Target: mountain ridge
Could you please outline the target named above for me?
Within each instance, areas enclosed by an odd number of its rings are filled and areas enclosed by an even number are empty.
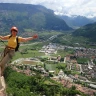
[[[22,4],[8,3],[0,3],[0,10],[1,14],[0,19],[0,31],[2,32],[6,31],[5,32],[10,29],[13,25],[17,26],[20,30],[22,32],[26,31],[24,30],[26,29],[41,30],[59,30],[63,31],[68,30],[72,30],[72,28],[67,25],[65,21],[57,17],[52,10],[48,9],[43,6],[39,5],[26,4]]]
[[[96,22],[95,21],[95,19],[91,19],[84,16],[76,15],[69,16],[63,15],[58,17],[62,18],[70,27],[71,27],[75,29],[77,29],[81,27],[90,23]]]

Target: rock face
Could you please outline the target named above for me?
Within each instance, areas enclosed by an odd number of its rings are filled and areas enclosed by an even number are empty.
[[[5,82],[4,77],[0,75],[0,96],[7,96],[6,93],[6,86]],[[0,72],[1,74],[1,69]]]

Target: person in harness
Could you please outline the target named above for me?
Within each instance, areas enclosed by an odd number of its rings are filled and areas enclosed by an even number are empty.
[[[38,35],[36,34],[31,37],[24,38],[22,37],[18,37],[17,39],[18,27],[17,29],[17,27],[13,26],[10,31],[11,31],[11,35],[4,36],[0,36],[0,39],[3,40],[7,40],[8,42],[4,50],[4,54],[0,62],[0,69],[1,71],[0,76],[3,76],[3,74],[5,67],[6,63],[10,61],[15,54],[16,50],[17,51],[16,47],[17,49],[17,43],[18,45],[20,42],[24,42],[38,38]],[[17,41],[17,40],[18,38],[18,44]]]

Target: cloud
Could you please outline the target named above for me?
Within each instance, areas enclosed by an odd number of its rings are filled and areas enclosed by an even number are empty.
[[[92,17],[96,16],[96,0],[0,0],[0,3],[19,3],[32,4],[39,5],[37,4],[45,6],[46,8],[54,10],[55,15],[56,14],[67,15],[71,16],[72,15],[80,15],[88,17]]]

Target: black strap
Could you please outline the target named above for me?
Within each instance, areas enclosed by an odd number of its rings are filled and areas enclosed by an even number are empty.
[[[13,36],[11,35],[8,37],[11,38]]]
[[[16,38],[17,43],[18,45],[18,35]]]

